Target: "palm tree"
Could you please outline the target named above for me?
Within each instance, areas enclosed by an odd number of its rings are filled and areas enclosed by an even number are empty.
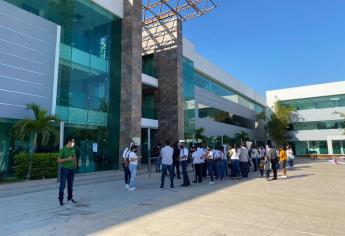
[[[19,120],[13,127],[13,131],[14,137],[22,141],[27,141],[28,139],[30,144],[29,149],[29,167],[27,175],[27,180],[29,180],[31,176],[32,162],[32,156],[35,152],[37,147],[38,139],[39,136],[39,144],[43,145],[47,145],[49,141],[53,138],[55,138],[55,141],[58,140],[58,134],[57,130],[53,127],[53,123],[58,121],[57,116],[48,114],[48,112],[40,107],[38,104],[31,103],[26,105],[26,110],[31,110],[34,114],[34,119],[27,119]]]
[[[249,140],[249,136],[246,132],[242,131],[241,132],[236,134],[235,137],[236,140],[240,140],[241,146],[242,144],[242,143]]]

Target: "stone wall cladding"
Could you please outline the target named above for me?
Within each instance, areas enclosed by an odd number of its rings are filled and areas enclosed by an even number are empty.
[[[120,156],[122,155],[123,149],[127,146],[129,141],[134,137],[141,137],[141,127],[142,85],[141,81],[142,71],[142,44],[141,40],[142,34],[142,21],[141,14],[142,0],[124,0],[124,14],[122,22],[122,33],[121,76],[121,93],[120,116]],[[122,162],[120,157],[120,164]]]
[[[183,53],[182,50],[182,23],[179,19],[177,23],[178,24],[177,47],[167,50],[155,53],[154,58],[157,68],[159,85],[158,90],[158,114],[159,126],[158,135],[160,142],[168,139],[171,143],[184,138],[184,112],[183,89],[182,66]]]

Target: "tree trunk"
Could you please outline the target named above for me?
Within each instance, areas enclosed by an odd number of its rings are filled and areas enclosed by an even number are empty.
[[[37,144],[36,141],[37,143],[37,134],[35,133],[34,135],[32,144],[30,149],[29,162],[29,166],[27,174],[26,180],[30,180],[31,176],[32,167],[33,163],[33,154],[35,153]]]

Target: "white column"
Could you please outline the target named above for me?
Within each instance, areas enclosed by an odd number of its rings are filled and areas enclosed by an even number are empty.
[[[328,154],[333,155],[333,151],[332,140],[333,139],[327,138],[328,153]]]

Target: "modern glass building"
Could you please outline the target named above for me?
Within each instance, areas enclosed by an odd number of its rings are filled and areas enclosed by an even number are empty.
[[[231,138],[242,131],[247,133],[253,141],[265,141],[265,136],[263,130],[264,126],[256,121],[256,115],[261,112],[265,111],[265,99],[248,86],[243,84],[221,69],[210,62],[199,54],[192,43],[184,38],[183,51],[184,56],[183,61],[183,77],[184,91],[185,113],[185,124],[184,132],[186,139],[192,138],[196,128],[203,128],[205,136],[212,137],[220,137],[227,136]]]
[[[277,90],[269,91],[266,93],[268,106],[273,107],[274,102],[279,100],[283,104],[292,106],[296,111],[290,127],[289,136],[290,140],[294,146],[297,155],[314,154],[345,154],[345,136],[344,134],[345,122],[339,113],[345,113],[345,82],[338,82],[299,87]]]
[[[58,116],[61,121],[56,128],[61,130],[61,140],[71,136],[75,137],[79,173],[118,169],[121,163],[120,154],[130,140],[134,140],[141,145],[141,152],[145,163],[153,145],[168,139],[172,142],[183,139],[192,139],[197,128],[204,128],[204,135],[211,137],[233,136],[242,131],[246,132],[255,140],[265,140],[261,127],[255,120],[255,115],[265,109],[265,100],[254,91],[217,67],[198,54],[191,43],[183,38],[181,23],[177,16],[164,23],[169,27],[173,26],[173,45],[154,47],[148,50],[150,40],[156,42],[159,38],[144,41],[148,38],[147,32],[155,30],[148,24],[158,19],[142,19],[144,1],[136,1],[104,0],[0,0],[0,173],[10,174],[13,166],[12,158],[17,152],[27,151],[29,145],[11,137],[11,128],[17,120],[33,116],[25,108],[26,103],[36,103],[49,112]],[[46,147],[39,147],[39,151],[50,152],[58,151],[60,145],[51,144]],[[213,7],[201,10],[207,11]]]

